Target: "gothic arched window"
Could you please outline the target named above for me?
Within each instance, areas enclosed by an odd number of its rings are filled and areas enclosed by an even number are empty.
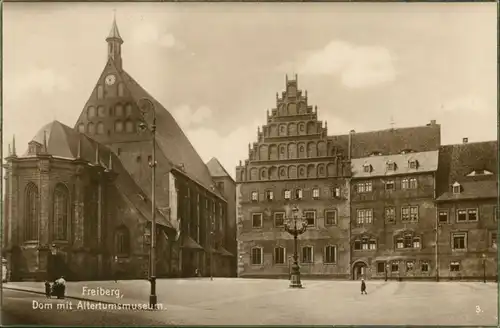
[[[131,104],[127,104],[125,108],[126,115],[127,117],[132,115],[132,106]]]
[[[88,118],[92,118],[96,116],[96,111],[95,107],[91,106],[89,106],[87,112]]]
[[[88,122],[87,128],[87,132],[90,134],[95,134],[95,128],[94,123],[90,122],[89,124]]]
[[[123,97],[124,95],[124,85],[123,83],[119,83],[118,86],[118,95],[119,97]]]
[[[131,121],[126,121],[125,124],[125,131],[128,133],[134,132],[134,123]]]
[[[52,224],[53,240],[67,240],[68,236],[67,230],[68,226],[68,218],[69,194],[68,189],[62,184],[58,184],[54,190],[53,207],[54,205],[53,214]]]
[[[97,97],[98,99],[102,99],[104,95],[104,90],[102,85],[99,85],[97,88]]]
[[[102,122],[98,122],[100,123],[97,123],[97,134],[104,134],[104,124]]]
[[[122,132],[123,130],[123,122],[119,120],[118,119],[115,123],[115,132]]]
[[[33,240],[38,240],[38,204],[38,189],[35,184],[30,182],[26,187],[25,194],[25,220],[24,224],[25,238],[26,241]]]
[[[122,226],[118,227],[115,232],[115,254],[119,255],[120,256],[128,256],[130,252],[130,236],[128,228],[126,226],[122,225]]]

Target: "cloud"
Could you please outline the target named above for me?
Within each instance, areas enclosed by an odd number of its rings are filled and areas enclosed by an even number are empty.
[[[338,75],[344,85],[351,88],[358,88],[367,87],[393,81],[396,76],[396,70],[394,66],[394,55],[386,48],[378,46],[361,46],[353,45],[343,41],[332,41],[323,48],[310,53],[304,58],[297,63],[286,63],[280,68],[288,70],[296,70],[299,74],[324,76],[331,75]]]
[[[171,48],[180,45],[172,34],[168,33],[161,33],[155,25],[149,24],[141,24],[135,28],[132,35],[132,39],[134,43],[139,44],[146,44],[155,45],[166,48]]]
[[[14,81],[5,86],[5,95],[9,98],[16,98],[20,96],[26,96],[26,92],[39,92],[45,95],[50,95],[50,94],[62,91],[66,91],[71,88],[71,83],[69,79],[64,76],[57,73],[51,69],[36,69],[24,74],[20,74],[14,78]]]
[[[467,112],[480,114],[495,111],[496,108],[489,106],[486,101],[479,97],[468,95],[447,102],[441,105],[441,112],[450,113],[452,112],[457,113],[463,113]]]
[[[212,117],[213,112],[209,107],[205,106],[201,106],[196,109],[192,109],[189,105],[182,105],[177,107],[172,110],[172,114],[176,120],[180,125],[183,129],[191,127],[193,125],[197,125],[203,122]]]

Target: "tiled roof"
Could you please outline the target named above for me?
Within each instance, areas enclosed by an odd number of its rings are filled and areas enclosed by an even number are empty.
[[[451,186],[454,182],[458,182],[464,186],[467,182],[491,180],[496,182],[497,176],[497,162],[498,154],[497,141],[487,141],[481,142],[448,145],[440,147],[439,166],[437,174],[437,194],[439,198],[441,194],[451,191]],[[493,175],[469,177],[468,175],[473,171],[480,171],[486,170],[494,174]]]
[[[214,183],[207,167],[186,136],[172,115],[156,100],[146,91],[132,78],[125,72],[121,73],[127,89],[129,90],[136,102],[140,99],[146,97],[154,103],[157,122],[157,142],[158,146],[166,158],[174,165],[182,165],[187,176],[201,184],[205,188],[220,197],[224,198],[216,188],[212,188]]]
[[[47,144],[47,153],[52,156],[57,157],[61,157],[71,160],[76,160],[80,151],[80,159],[85,161],[92,165],[96,165],[96,154],[99,154],[99,164],[104,167],[109,169],[110,159],[111,161],[111,171],[117,174],[114,185],[127,202],[132,206],[147,220],[151,221],[151,201],[148,199],[141,199],[139,195],[143,192],[123,166],[119,158],[107,147],[63,124],[57,121],[53,121],[42,128],[35,136],[32,140],[37,142],[43,145],[45,133]],[[169,221],[161,213],[157,213],[157,219],[159,224],[169,227],[172,227]]]
[[[437,199],[437,201],[469,200],[473,199],[498,198],[498,184],[496,180],[486,180],[484,181],[464,181],[460,183],[461,189],[460,193],[455,194],[451,191],[447,191],[440,195]]]
[[[425,126],[401,128],[390,129],[366,132],[355,132],[351,134],[352,141],[351,148],[351,158],[360,158],[369,156],[375,152],[379,152],[383,155],[399,154],[402,150],[412,150],[416,152],[421,152],[438,150],[440,146],[440,125],[435,123],[431,123]],[[346,150],[348,146],[349,135],[328,136],[333,143]]]
[[[231,177],[222,165],[218,160],[217,158],[213,157],[206,165],[212,177]]]
[[[427,172],[432,172],[438,170],[438,159],[439,151],[429,151],[425,152],[421,152],[382,156],[383,155],[352,159],[351,164],[352,178],[363,178],[381,176],[389,176],[403,174],[409,174]],[[391,163],[395,164],[395,170],[387,170],[387,163]],[[417,165],[416,169],[412,169],[409,164],[413,160],[415,160]],[[369,171],[370,172],[365,172],[365,165]]]

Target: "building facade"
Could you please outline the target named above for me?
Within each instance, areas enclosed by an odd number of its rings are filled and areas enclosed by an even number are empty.
[[[349,234],[349,189],[350,165],[347,156],[347,149],[340,148],[327,138],[327,125],[317,119],[317,109],[308,104],[307,94],[298,89],[297,80],[286,80],[286,89],[281,96],[276,96],[276,107],[267,116],[267,124],[258,130],[256,142],[249,146],[249,158],[236,169],[238,211],[238,268],[239,276],[288,277],[294,249],[293,239],[284,229],[284,223],[290,215],[291,206],[298,204],[308,223],[308,229],[300,238],[299,256],[302,267],[302,272],[308,275],[326,275],[342,278],[349,277],[349,239],[344,237]]]
[[[230,231],[236,216],[227,209],[235,209],[234,197],[219,190],[207,166],[201,159],[170,113],[154,99],[124,70],[121,48],[123,41],[114,20],[111,31],[107,39],[107,61],[99,78],[73,129],[56,121],[43,127],[30,142],[26,153],[18,156],[14,140],[5,164],[6,186],[3,227],[3,254],[7,259],[11,280],[45,279],[64,274],[68,279],[77,280],[104,279],[113,276],[123,278],[147,277],[149,270],[149,257],[152,238],[156,238],[157,277],[182,276],[194,276],[196,269],[204,275],[228,276],[235,275],[234,254],[225,248],[235,246],[234,233]],[[151,236],[152,181],[151,174],[153,146],[156,150],[155,212],[156,236]],[[138,105],[144,97],[153,102],[153,112],[142,113]],[[156,118],[156,136],[154,144],[149,127],[153,114]]]
[[[424,126],[365,132],[352,131],[348,134],[328,136],[326,123],[317,122],[317,111],[307,104],[307,94],[298,89],[297,80],[286,79],[286,91],[276,97],[277,106],[267,116],[267,124],[258,130],[257,141],[249,145],[249,157],[236,168],[238,235],[238,276],[243,277],[282,277],[289,273],[293,245],[281,222],[288,217],[290,205],[298,205],[308,223],[307,233],[299,237],[299,259],[302,274],[307,277],[394,279],[410,280],[419,279],[446,280],[460,278],[496,278],[497,198],[497,142],[441,146],[440,125],[433,120]]]

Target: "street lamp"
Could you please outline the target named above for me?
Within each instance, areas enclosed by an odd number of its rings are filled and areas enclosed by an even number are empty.
[[[150,308],[156,308],[157,301],[156,288],[156,278],[155,274],[156,270],[156,221],[155,217],[156,211],[156,199],[155,195],[156,173],[156,142],[155,138],[156,128],[156,116],[154,104],[149,98],[140,98],[137,105],[145,117],[147,113],[152,113],[152,123],[149,127],[152,134],[152,158],[149,164],[152,170],[152,187],[151,224],[150,262],[149,278],[150,284],[150,291],[149,302]],[[142,130],[146,130],[148,127],[146,123],[142,122],[138,127]]]
[[[483,283],[486,283],[486,256],[483,252],[482,257],[483,274]]]
[[[388,272],[390,267],[389,263],[386,263],[385,268],[385,281],[389,280],[388,279]]]
[[[298,236],[302,234],[306,231],[307,227],[307,222],[303,216],[299,217],[299,208],[295,205],[292,210],[292,218],[288,218],[284,224],[285,231],[286,231],[294,237],[294,254],[293,256],[294,262],[292,266],[290,284],[290,288],[302,288],[300,277],[300,268],[298,262]]]

